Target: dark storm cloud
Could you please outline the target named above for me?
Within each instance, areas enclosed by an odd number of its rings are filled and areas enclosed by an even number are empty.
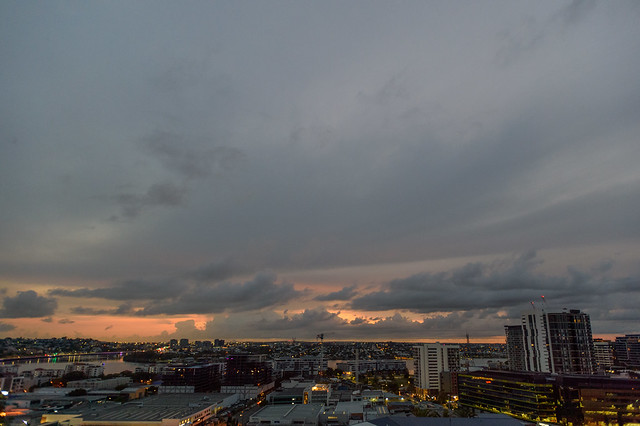
[[[565,25],[573,24],[577,23],[582,19],[592,10],[593,10],[597,3],[596,0],[573,0],[572,2],[558,12],[556,16],[560,18]]]
[[[323,333],[326,340],[343,340],[356,338],[364,340],[395,339],[417,339],[458,338],[462,341],[467,331],[475,338],[486,337],[502,334],[504,318],[499,318],[495,313],[469,312],[443,314],[419,320],[413,320],[398,313],[390,316],[375,318],[359,317],[349,321],[339,316],[339,312],[334,312],[321,308],[311,308],[295,314],[278,314],[267,312],[247,314],[232,314],[227,318],[214,320],[207,323],[203,329],[197,329],[194,323],[183,322],[180,327],[185,336],[230,336],[255,339],[263,338],[267,334],[272,338],[290,339],[292,336],[312,341],[318,334]]]
[[[638,137],[640,130],[640,8],[637,1],[558,1],[482,3],[462,0],[460,4],[445,1],[362,4],[355,2],[252,3],[249,8],[234,2],[189,4],[85,2],[71,9],[55,3],[0,2],[0,46],[2,91],[0,105],[0,197],[3,201],[0,225],[0,276],[12,295],[34,283],[51,283],[49,297],[88,298],[96,305],[73,308],[76,314],[109,315],[192,313],[226,312],[237,324],[216,318],[209,331],[225,328],[249,336],[257,316],[284,328],[314,316],[345,334],[395,332],[404,324],[411,335],[431,331],[431,324],[453,328],[446,321],[477,322],[491,328],[543,293],[556,303],[587,309],[610,329],[632,326],[634,297],[638,274],[640,189]],[[299,299],[311,303],[310,309],[337,301],[359,309],[412,311],[411,319],[385,314],[373,319],[366,313],[346,324],[330,312],[312,311],[298,317],[266,313],[276,306],[293,311]],[[331,288],[314,287],[312,294],[297,292],[284,280],[243,277],[264,270],[292,273],[303,283],[314,273],[342,268],[359,268],[363,278],[334,277]],[[486,260],[529,247],[555,255],[553,267],[532,256],[492,262]],[[436,260],[466,266],[404,271],[403,265]],[[465,311],[418,321],[414,318],[445,309]],[[203,259],[241,259],[241,264],[221,262],[202,267]],[[387,272],[382,279],[371,271],[383,265]],[[556,265],[578,265],[558,274]]]
[[[300,297],[303,293],[294,289],[293,284],[285,282],[277,282],[275,273],[258,273],[252,280],[241,283],[228,282],[228,281],[211,284],[205,284],[199,283],[175,293],[175,297],[168,301],[151,304],[136,313],[140,315],[179,314],[200,314],[228,312],[238,312],[255,310],[287,304],[293,300]]]
[[[302,313],[290,315],[285,314],[282,318],[262,322],[253,324],[261,330],[286,331],[305,330],[316,329],[320,331],[324,329],[333,330],[347,324],[347,321],[339,317],[337,313],[330,312],[321,308],[314,309],[305,309]]]
[[[204,281],[206,282],[223,280],[245,271],[245,269],[231,260],[225,260],[213,263],[212,263],[185,274],[186,277],[191,278],[197,281]]]
[[[125,303],[116,308],[110,309],[97,309],[88,307],[84,307],[80,306],[71,308],[71,313],[78,315],[131,315],[135,313],[133,309],[131,304]]]
[[[245,156],[243,152],[236,148],[224,146],[215,146],[211,147],[212,143],[205,143],[203,147],[194,147],[186,137],[169,132],[158,132],[143,139],[142,143],[145,150],[160,161],[167,169],[177,173],[182,176],[191,179],[207,177],[217,172],[228,171],[238,164]]]
[[[16,296],[12,297],[6,296],[3,301],[3,307],[0,311],[0,318],[32,318],[47,317],[53,314],[56,310],[58,304],[56,299],[39,295],[32,289],[27,291],[19,291]]]
[[[118,194],[115,198],[116,202],[121,206],[121,214],[127,218],[135,218],[145,209],[150,207],[163,206],[173,207],[182,205],[185,200],[187,192],[186,188],[177,186],[171,183],[156,183],[151,186],[145,194],[141,194],[124,193]]]
[[[335,292],[329,293],[324,295],[320,295],[315,298],[315,300],[320,301],[340,301],[349,300],[357,293],[356,286],[347,286],[340,290]]]
[[[487,263],[470,263],[461,268],[439,273],[425,273],[394,280],[386,284],[383,290],[370,293],[354,299],[351,304],[352,309],[371,311],[402,310],[423,313],[454,311],[475,311],[481,309],[508,309],[515,306],[524,306],[531,301],[541,302],[541,296],[557,305],[575,304],[586,305],[592,304],[604,296],[633,294],[640,293],[640,278],[634,277],[612,278],[599,272],[583,271],[568,266],[565,276],[551,276],[540,273],[535,270],[541,263],[534,252],[528,252],[518,258]]]
[[[156,300],[173,298],[178,294],[192,290],[195,286],[218,281],[230,278],[237,274],[248,272],[246,268],[231,260],[228,259],[211,263],[204,266],[180,273],[171,278],[149,279],[130,279],[115,282],[109,286],[100,288],[81,288],[77,289],[57,288],[50,290],[49,294],[55,296],[97,298],[112,300]]]
[[[508,65],[526,55],[531,55],[535,49],[542,48],[545,42],[551,43],[572,25],[576,25],[586,18],[596,5],[595,0],[574,0],[550,16],[543,18],[537,18],[532,15],[525,15],[510,28],[499,33],[499,39],[502,45],[498,51],[496,58],[501,65]]]
[[[157,132],[143,139],[141,144],[145,152],[155,158],[168,170],[178,174],[180,178],[193,179],[200,179],[230,171],[245,157],[244,153],[236,148],[224,146],[215,146],[211,147],[209,143],[193,143],[182,136],[168,132]],[[169,182],[152,184],[144,194],[122,193],[116,195],[115,199],[121,208],[121,215],[126,218],[135,218],[143,211],[148,208],[161,206],[170,207],[182,206],[186,201],[189,191],[189,186],[186,182],[179,186]]]
[[[88,288],[75,289],[71,290],[62,288],[57,288],[50,291],[49,295],[72,297],[99,298],[111,300],[155,300],[168,298],[174,296],[178,292],[183,291],[188,284],[177,280],[148,280],[128,280],[116,283],[113,286],[94,289]]]

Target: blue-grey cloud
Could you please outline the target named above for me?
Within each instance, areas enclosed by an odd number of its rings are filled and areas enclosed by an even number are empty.
[[[295,290],[292,283],[284,282],[278,282],[275,273],[258,273],[252,280],[241,283],[225,281],[211,284],[198,284],[175,294],[172,298],[147,305],[135,314],[144,316],[166,314],[172,315],[181,314],[208,314],[226,312],[239,312],[256,310],[284,305],[302,296],[302,292]]]
[[[460,268],[438,273],[423,273],[390,281],[381,289],[352,299],[351,306],[355,310],[376,311],[401,310],[422,313],[457,311],[477,311],[485,309],[502,309],[512,311],[515,307],[521,311],[530,302],[543,303],[541,296],[555,307],[577,306],[597,308],[598,311],[608,307],[598,306],[604,297],[628,297],[629,294],[640,293],[640,277],[622,277],[614,278],[608,275],[609,268],[585,271],[572,267],[568,267],[565,275],[547,275],[536,270],[542,263],[533,250],[518,257],[487,263],[470,263]],[[607,309],[615,309],[614,304]]]
[[[2,309],[0,309],[0,318],[34,318],[47,317],[55,313],[58,303],[56,299],[51,297],[41,296],[31,289],[27,291],[18,291],[17,295],[13,297],[7,296],[2,300]]]
[[[8,332],[13,330],[16,329],[16,326],[12,324],[5,323],[1,323],[0,321],[0,331],[3,332]]]
[[[356,286],[347,286],[340,290],[326,294],[317,296],[314,300],[321,301],[340,301],[349,300],[357,293]]]

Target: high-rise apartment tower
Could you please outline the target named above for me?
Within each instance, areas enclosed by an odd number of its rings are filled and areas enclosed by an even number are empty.
[[[437,343],[426,343],[413,347],[414,355],[414,369],[415,385],[419,393],[428,394],[435,394],[444,389],[443,372],[457,373],[460,368],[460,346]]]
[[[522,314],[520,326],[505,326],[510,367],[513,370],[556,373],[579,374],[594,374],[596,370],[593,341],[589,315],[576,310],[564,310],[560,312],[547,312],[543,309],[533,309]]]

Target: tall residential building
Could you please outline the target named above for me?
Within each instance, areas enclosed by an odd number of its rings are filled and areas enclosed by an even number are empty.
[[[616,365],[632,367],[640,367],[640,334],[628,334],[624,336],[616,337],[615,342],[615,349]]]
[[[613,342],[607,340],[599,339],[594,339],[594,357],[596,362],[597,370],[601,372],[609,370],[614,364],[614,347]]]
[[[522,325],[512,326],[506,325],[505,329],[507,350],[507,354],[509,362],[509,369],[513,371],[525,371],[527,370],[524,345],[525,345],[523,329]]]
[[[446,372],[457,373],[460,368],[460,346],[437,343],[426,343],[413,347],[414,355],[414,383],[419,393],[426,394],[436,394],[443,389],[444,381],[441,373]],[[453,386],[454,390],[457,387]]]
[[[509,360],[512,370],[520,369],[524,371],[559,373],[586,374],[594,374],[596,370],[593,342],[589,315],[576,310],[564,311],[559,313],[547,312],[543,309],[533,309],[522,314],[521,326],[506,326],[505,330],[507,339]],[[523,341],[521,350],[518,342]]]

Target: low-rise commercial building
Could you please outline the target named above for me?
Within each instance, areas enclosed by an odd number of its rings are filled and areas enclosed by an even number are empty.
[[[80,380],[70,381],[68,382],[66,387],[70,389],[100,390],[114,389],[120,386],[130,384],[133,380],[129,377],[114,377],[114,378],[102,380],[97,378]]]
[[[320,413],[323,408],[323,404],[297,404],[293,405],[270,405],[263,408],[251,416],[248,425],[291,425],[293,424],[303,426],[317,426]]]
[[[376,371],[402,371],[407,369],[406,360],[401,360],[381,359],[379,360],[375,359],[371,360],[367,359],[368,360],[350,360],[336,363],[336,367],[344,372],[353,373],[364,373]]]
[[[290,376],[300,376],[307,377],[316,376],[327,369],[327,360],[323,357],[309,356],[297,357],[299,358],[289,357],[280,357],[273,360],[273,374],[278,377]]]
[[[159,395],[124,404],[94,403],[87,403],[54,413],[47,413],[42,416],[42,423],[51,422],[58,422],[73,426],[96,425],[129,426],[151,426],[155,425],[162,426],[203,425],[212,422],[217,413],[237,402],[237,396],[211,393],[204,394]]]

